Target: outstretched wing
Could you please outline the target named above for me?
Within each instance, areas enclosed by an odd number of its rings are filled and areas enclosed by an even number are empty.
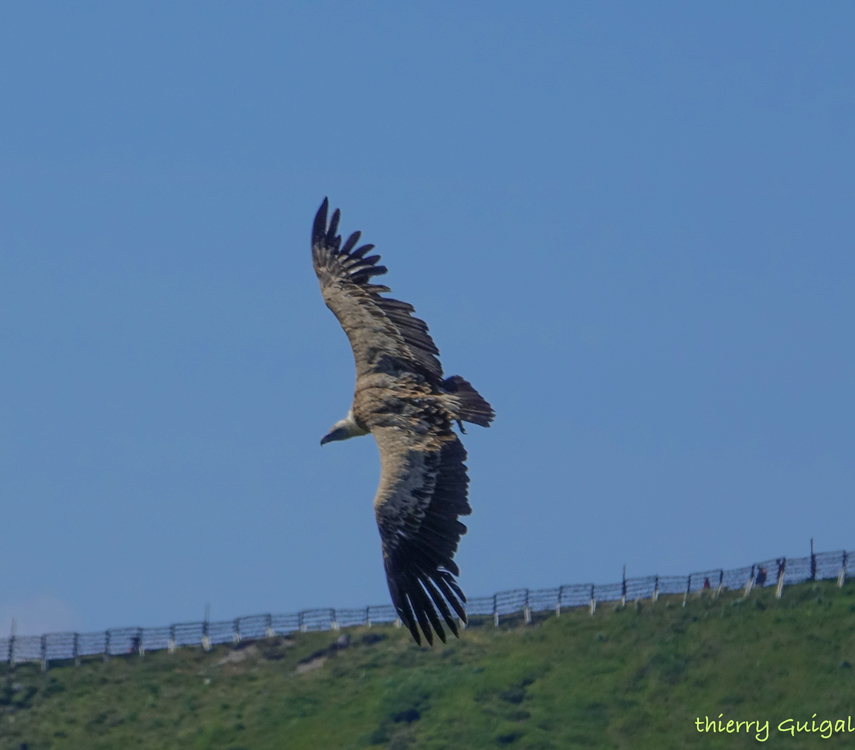
[[[402,365],[432,377],[442,378],[442,369],[437,356],[439,352],[428,332],[428,327],[422,320],[412,315],[414,308],[407,303],[381,296],[390,288],[370,283],[371,277],[387,273],[386,267],[377,264],[379,255],[365,256],[374,246],[369,244],[356,248],[361,232],[353,232],[343,245],[337,231],[341,212],[336,208],[327,227],[328,200],[325,198],[315,218],[312,235],[313,263],[326,304],[335,314],[350,340],[356,364],[357,377],[371,372],[396,370]]]
[[[458,632],[451,610],[465,623],[465,598],[454,577],[460,572],[453,560],[460,538],[468,529],[457,517],[472,513],[467,497],[468,477],[464,462],[467,455],[462,444],[448,425],[413,442],[406,439],[399,428],[390,426],[371,429],[380,449],[382,467],[380,484],[374,504],[382,541],[384,560],[390,594],[398,614],[417,642],[421,643],[419,625],[429,643],[433,644],[432,627],[444,643],[445,634],[439,615],[456,636]]]

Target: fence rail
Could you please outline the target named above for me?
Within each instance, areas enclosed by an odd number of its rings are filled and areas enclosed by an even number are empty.
[[[200,646],[207,650],[216,645],[309,631],[317,631],[398,622],[393,605],[381,605],[358,609],[311,609],[294,614],[254,615],[225,621],[181,623],[155,628],[125,627],[90,633],[50,633],[39,636],[13,636],[0,639],[0,663],[41,662],[44,670],[52,660],[74,660],[76,665],[82,657],[99,656],[108,657],[190,646]],[[540,590],[517,589],[468,600],[466,607],[468,617],[491,617],[496,625],[505,617],[522,614],[526,623],[530,622],[532,613],[560,613],[562,609],[588,607],[593,615],[599,602],[622,602],[657,598],[661,595],[682,595],[684,605],[689,597],[705,591],[742,590],[747,597],[754,587],[775,587],[779,599],[785,586],[812,580],[836,579],[840,587],[852,575],[855,552],[838,551],[813,554],[802,558],[779,558],[736,569],[702,571],[683,576],[646,576],[603,585],[575,584]]]

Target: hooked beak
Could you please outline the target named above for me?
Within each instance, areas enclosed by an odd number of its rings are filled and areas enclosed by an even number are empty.
[[[336,427],[321,439],[321,446],[322,446],[329,442],[344,440],[349,437],[346,429],[342,427]]]

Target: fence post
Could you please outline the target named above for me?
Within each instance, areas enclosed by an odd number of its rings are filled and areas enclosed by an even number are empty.
[[[170,633],[168,641],[168,651],[170,654],[175,652],[176,647],[175,626],[174,624],[170,626]]]
[[[337,618],[337,613],[335,609],[331,610],[332,614],[331,619],[331,629],[335,630],[339,630],[340,628]]]
[[[561,613],[562,602],[563,592],[563,585],[558,588],[558,597],[555,614],[558,618]]]
[[[47,648],[47,644],[46,642],[47,636],[42,634],[41,639],[41,663],[42,672],[48,671]]]
[[[73,635],[73,645],[72,650],[75,668],[80,666],[79,645],[79,635],[75,632]]]
[[[658,600],[659,594],[659,577],[657,574],[655,577],[654,588],[652,596],[652,602],[654,603]]]
[[[623,567],[622,573],[621,594],[621,598],[620,602],[622,607],[625,606],[626,602],[627,585],[626,584],[626,564]]]
[[[497,594],[494,594],[493,601],[493,612],[494,626],[499,626],[499,615],[497,603]]]
[[[138,652],[140,657],[143,658],[145,654],[145,648],[143,639],[144,629],[140,627],[137,632],[138,646]]]
[[[104,663],[109,662],[110,658],[110,645],[111,635],[110,630],[105,630],[105,638],[103,658]]]
[[[847,562],[847,552],[843,550],[842,556],[841,567],[840,571],[838,575],[838,587],[842,588],[844,584],[846,576]]]
[[[596,610],[595,585],[591,584],[590,600],[589,607],[590,615],[593,616]]]
[[[529,591],[530,590],[526,589],[525,597],[524,614],[524,620],[525,624],[531,624],[531,613],[529,601]]]
[[[692,576],[690,573],[687,580],[687,587],[684,596],[683,605],[681,606],[685,607],[686,605],[691,586],[691,580]]]
[[[209,624],[206,610],[206,617],[203,623],[202,635],[201,642],[202,649],[207,652],[211,650],[211,644],[209,636]]]
[[[266,617],[266,622],[265,633],[267,638],[271,638],[275,636],[275,631],[272,624],[272,614],[268,614]],[[334,629],[338,629],[338,625],[335,621],[335,613],[333,619],[334,625]]]
[[[723,588],[724,570],[722,569],[720,570],[719,583],[715,594],[715,598],[719,597]]]
[[[752,567],[751,572],[745,586],[744,594],[744,598],[747,598],[754,585],[756,577],[756,564],[753,564]]]
[[[810,556],[810,580],[816,580],[817,564],[816,560],[816,556],[814,552],[814,541],[811,537],[810,544],[811,553]]]
[[[778,577],[776,589],[776,598],[780,599],[782,595],[782,591],[784,583],[785,572],[786,564],[786,557],[778,559]]]
[[[240,626],[240,618],[236,618],[233,622],[233,637],[232,639],[234,644],[240,643],[242,639],[241,635]]]

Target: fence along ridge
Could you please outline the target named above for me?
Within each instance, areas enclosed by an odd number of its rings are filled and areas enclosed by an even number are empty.
[[[148,651],[176,649],[185,646],[199,646],[209,651],[214,645],[260,639],[300,632],[317,631],[400,622],[393,605],[387,604],[354,609],[318,608],[291,614],[267,614],[239,617],[231,620],[190,622],[150,628],[124,627],[89,633],[68,632],[0,638],[0,663],[40,662],[45,671],[54,660],[73,660],[78,666],[82,657],[101,655],[106,662],[111,656],[135,654],[142,656]],[[689,596],[707,590],[716,596],[723,590],[742,590],[746,598],[754,587],[775,587],[776,597],[781,598],[785,586],[808,581],[836,579],[840,588],[850,576],[855,551],[836,551],[795,558],[781,557],[730,570],[717,569],[692,573],[687,576],[650,576],[627,578],[608,584],[570,584],[548,589],[517,589],[499,592],[491,596],[470,598],[465,607],[469,617],[491,617],[497,626],[502,617],[523,613],[525,623],[530,623],[532,613],[553,612],[559,616],[562,610],[586,606],[593,615],[600,602],[621,602],[651,599],[654,603],[660,595],[682,595],[684,607]]]

